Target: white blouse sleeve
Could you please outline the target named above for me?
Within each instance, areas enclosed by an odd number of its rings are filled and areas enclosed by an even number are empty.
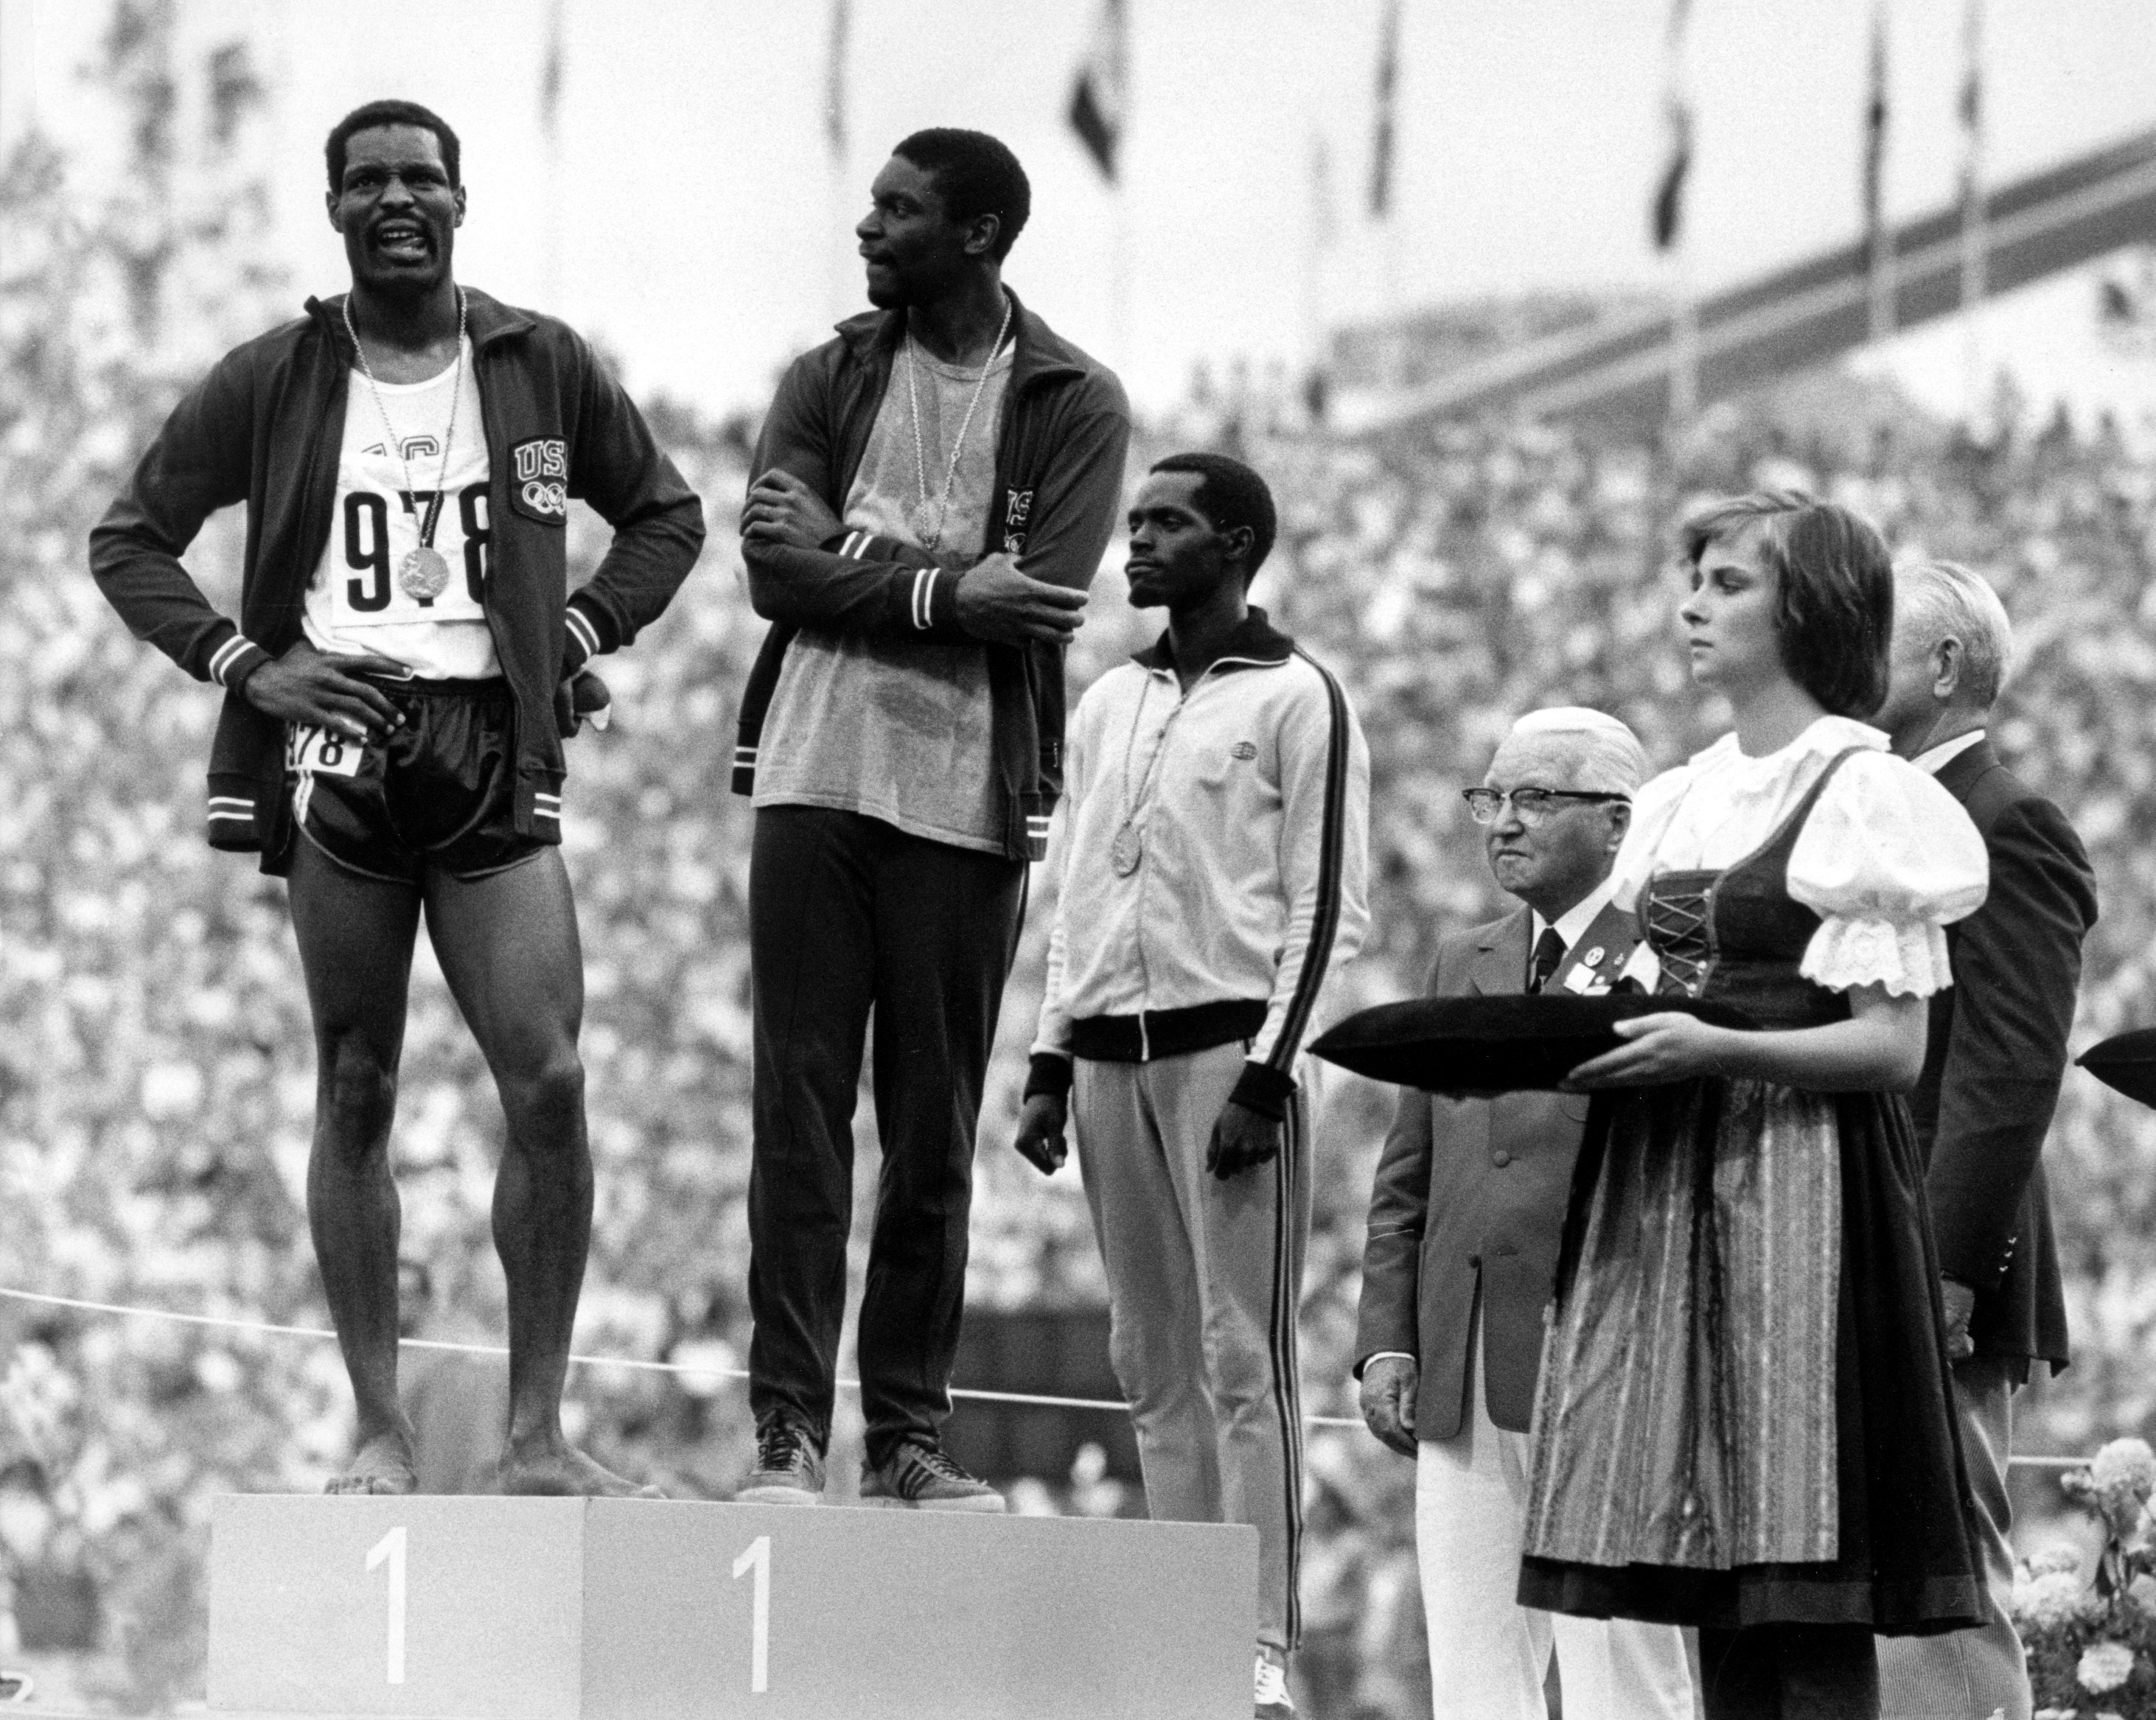
[[[1799,966],[1804,977],[1836,991],[1876,985],[1895,995],[1927,996],[1952,983],[1943,926],[1965,917],[1982,904],[1989,886],[1988,856],[1981,837],[1961,806],[1927,774],[1885,752],[1865,752],[1848,760],[1829,782],[1793,847],[1785,881],[1791,897],[1823,915]]]
[[[1650,780],[1633,795],[1631,815],[1625,836],[1612,867],[1613,887],[1611,903],[1623,909],[1632,909],[1653,871],[1658,850],[1694,774],[1690,765],[1676,767]]]

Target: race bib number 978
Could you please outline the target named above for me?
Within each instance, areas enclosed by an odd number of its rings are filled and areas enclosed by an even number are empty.
[[[357,773],[363,753],[363,743],[349,736],[315,724],[288,724],[286,768],[297,772],[352,776]]]

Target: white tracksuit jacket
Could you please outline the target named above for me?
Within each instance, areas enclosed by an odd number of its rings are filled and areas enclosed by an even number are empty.
[[[1253,609],[1223,655],[1184,694],[1173,672],[1168,639],[1104,675],[1082,696],[1072,723],[1058,852],[1060,883],[1029,1093],[1067,1088],[1071,1056],[1140,1062],[1246,1040],[1249,1061],[1235,1097],[1276,1117],[1296,1088],[1292,1072],[1328,977],[1357,953],[1367,929],[1368,757],[1362,730],[1337,680]],[[1127,819],[1142,853],[1136,868],[1120,877],[1112,854]]]

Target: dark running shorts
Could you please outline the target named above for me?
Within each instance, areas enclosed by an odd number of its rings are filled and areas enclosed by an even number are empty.
[[[404,722],[381,740],[361,743],[305,725],[288,724],[285,782],[295,825],[313,845],[344,869],[366,877],[417,885],[429,868],[465,880],[484,878],[526,861],[550,845],[515,829],[513,701],[506,680],[417,680],[375,683],[403,715]]]

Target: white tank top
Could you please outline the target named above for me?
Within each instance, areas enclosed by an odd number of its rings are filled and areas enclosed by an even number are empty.
[[[379,386],[380,408],[364,372],[352,371],[341,435],[334,517],[327,545],[308,588],[303,616],[305,635],[317,648],[327,653],[370,653],[390,658],[428,678],[488,678],[501,673],[480,596],[492,574],[488,489],[490,474],[478,390],[467,338],[462,361],[422,383]],[[433,544],[449,565],[449,585],[431,601],[407,592],[397,576],[406,555],[418,545],[420,521],[439,483],[444,491]],[[451,383],[461,371],[449,461],[444,470],[442,439],[450,428]],[[403,460],[387,444],[383,413],[403,444]],[[405,493],[407,470],[418,495]]]

